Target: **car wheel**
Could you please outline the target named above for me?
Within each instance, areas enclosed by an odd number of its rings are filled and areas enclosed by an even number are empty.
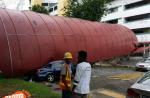
[[[136,67],[135,70],[138,71],[139,71],[139,68]]]
[[[48,82],[54,82],[54,78],[55,80],[54,75],[50,74],[49,74],[47,78]]]

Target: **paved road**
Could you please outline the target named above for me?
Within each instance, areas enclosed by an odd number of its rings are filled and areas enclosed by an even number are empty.
[[[120,68],[104,67],[95,67],[97,68],[92,68],[92,74],[91,83],[90,88],[91,86],[91,91],[90,98],[125,98],[126,91],[128,87],[129,87],[140,77],[145,73],[143,72],[137,72],[133,70],[125,68]],[[51,88],[56,91],[60,93],[61,93],[61,90],[59,88],[58,83],[54,83],[50,85]]]
[[[137,72],[133,70],[122,68],[104,68],[96,67],[98,68],[93,68],[92,72],[91,87],[91,94],[92,98],[125,98],[126,91],[128,87],[130,87],[136,80],[137,82],[137,79],[143,75],[143,72]]]

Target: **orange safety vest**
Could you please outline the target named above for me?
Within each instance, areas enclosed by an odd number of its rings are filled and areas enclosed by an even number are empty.
[[[62,74],[60,77],[60,82],[59,83],[60,87],[62,90],[71,89],[71,75],[70,71],[69,66],[68,64],[65,64],[66,70],[66,76],[65,77],[66,85],[64,83],[62,80]],[[66,87],[67,84],[68,88],[66,88]]]

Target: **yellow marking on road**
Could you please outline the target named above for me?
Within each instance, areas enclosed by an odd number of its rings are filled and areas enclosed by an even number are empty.
[[[120,74],[112,76],[109,76],[109,79],[115,79],[128,80],[136,79],[141,77],[145,74],[141,72],[133,72],[135,73],[130,73]]]
[[[125,95],[109,90],[104,90],[106,89],[97,91],[97,93],[100,93],[111,97],[118,98],[125,98]]]
[[[94,78],[100,77],[98,76],[91,76]]]

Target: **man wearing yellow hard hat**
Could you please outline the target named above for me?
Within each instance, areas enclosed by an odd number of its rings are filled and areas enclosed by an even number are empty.
[[[60,87],[62,90],[62,98],[71,98],[71,80],[72,68],[71,70],[72,66],[72,61],[71,63],[73,56],[72,58],[72,54],[70,52],[66,52],[64,55],[64,60],[65,62],[62,66],[60,78],[60,84],[59,82]]]

